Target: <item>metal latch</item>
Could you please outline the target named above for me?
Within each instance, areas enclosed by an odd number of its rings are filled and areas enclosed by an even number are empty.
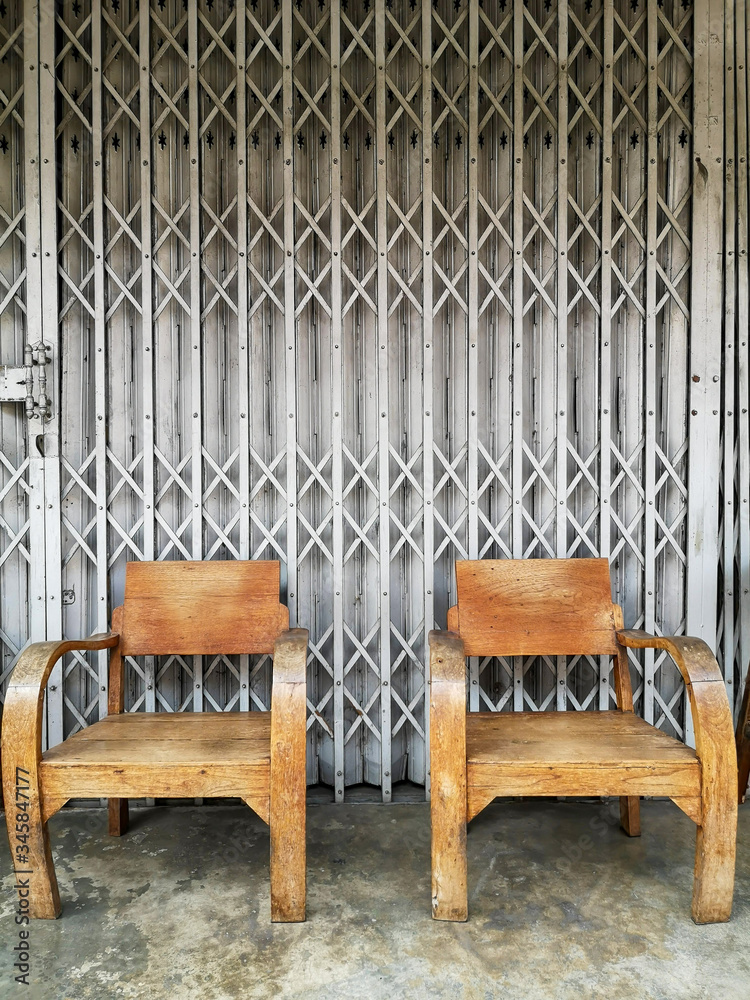
[[[24,351],[24,366],[0,366],[0,402],[24,402],[26,415],[29,419],[38,418],[43,421],[51,418],[51,400],[47,393],[47,366],[51,361],[51,349],[41,341],[33,345],[26,344]],[[35,369],[38,394],[36,398],[34,394],[35,382]]]

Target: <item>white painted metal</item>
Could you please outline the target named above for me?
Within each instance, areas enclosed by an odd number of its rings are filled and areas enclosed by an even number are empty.
[[[189,181],[189,311],[185,323],[189,318],[190,339],[189,372],[190,386],[189,407],[191,411],[190,496],[190,554],[192,559],[199,560],[203,557],[203,446],[204,432],[202,368],[201,277],[201,209],[200,186],[202,161],[200,160],[198,42],[198,4],[188,4],[188,78],[187,91],[189,111],[188,123]],[[203,672],[203,656],[192,656],[192,710],[201,712],[204,707]]]
[[[724,7],[715,0],[695,0],[694,157],[692,265],[695,272],[705,276],[705,280],[691,285],[690,397],[689,439],[693,461],[690,468],[688,513],[686,629],[716,647],[717,628],[717,588],[719,557],[719,496],[721,476],[720,421],[723,304],[722,297],[723,261],[723,192]],[[686,715],[686,740],[693,742],[690,713]]]
[[[478,445],[479,409],[478,396],[479,374],[479,264],[478,260],[479,238],[478,230],[479,220],[478,206],[479,202],[478,160],[479,144],[479,5],[473,4],[469,6],[468,27],[469,46],[468,59],[468,169],[467,173],[468,193],[468,319],[466,336],[468,341],[468,371],[467,384],[468,430],[467,483],[468,505],[468,558],[478,559],[478,468],[479,456]],[[480,706],[479,687],[479,659],[473,656],[469,661],[469,709],[477,712]]]
[[[139,303],[141,318],[141,340],[142,446],[141,459],[142,465],[143,539],[142,544],[143,560],[153,560],[155,556],[155,442],[153,300],[153,273],[152,216],[151,194],[153,181],[152,160],[150,90],[151,63],[150,46],[150,19],[148,5],[140,4],[138,10],[138,53],[136,61],[138,76],[138,124],[141,141],[139,148],[140,158],[140,260],[141,294]],[[156,677],[154,657],[145,657],[144,662],[144,705],[147,712],[156,711]],[[112,130],[112,143],[116,133]]]
[[[52,418],[42,430],[2,403],[2,633],[4,674],[27,638],[100,629],[121,595],[125,559],[279,557],[293,621],[310,627],[309,778],[332,784],[337,802],[358,781],[380,784],[385,801],[402,777],[429,787],[427,637],[454,599],[454,558],[607,555],[628,625],[719,637],[728,687],[736,691],[750,650],[747,337],[739,319],[747,313],[747,23],[742,2],[726,35],[723,0],[583,0],[436,0],[264,0],[240,5],[223,0],[93,0],[21,9],[16,0],[0,18],[0,41],[12,58],[0,64],[0,254],[2,363],[21,364],[24,344],[45,337],[57,368]],[[268,657],[129,660],[128,707],[135,710],[228,710],[269,705]],[[609,663],[574,657],[469,663],[469,706],[491,710],[608,708],[612,703]],[[97,718],[106,700],[105,657],[71,657],[52,679],[49,721],[52,741]],[[690,740],[684,691],[666,657],[632,657],[638,711]],[[733,80],[737,97],[726,119],[733,137],[724,151],[722,92]],[[722,230],[727,263],[725,300],[720,300]],[[2,131],[13,126],[13,161],[3,149]],[[29,592],[30,625],[14,594]],[[724,183],[732,212],[721,222]],[[46,559],[30,558],[42,540]]]
[[[391,670],[391,552],[390,537],[391,503],[390,480],[390,397],[389,393],[390,353],[388,313],[388,242],[387,225],[388,203],[388,180],[386,168],[386,24],[385,3],[375,6],[375,55],[376,71],[375,98],[377,167],[376,172],[377,294],[377,395],[378,455],[378,502],[379,506],[378,539],[380,602],[379,696],[380,734],[380,782],[384,801],[391,801],[391,701],[390,692]]]
[[[569,11],[568,0],[558,0],[557,56],[557,166],[556,287],[554,348],[556,357],[555,430],[555,509],[554,555],[559,558],[568,557],[568,499],[569,477],[568,457],[569,419],[568,399],[569,345],[568,274],[569,261],[568,214],[569,169],[568,156],[569,114]],[[560,655],[557,659],[555,698],[557,710],[566,710],[568,699],[568,658]]]
[[[736,395],[735,410],[737,453],[735,495],[737,529],[734,572],[736,617],[739,627],[735,648],[736,702],[738,708],[750,661],[750,417],[750,355],[747,325],[743,323],[736,331],[735,346]],[[736,10],[735,53],[737,142],[737,228],[738,288],[736,316],[741,318],[750,314],[750,252],[748,206],[748,73],[748,25],[746,0],[738,0]]]
[[[644,362],[645,369],[644,510],[644,624],[647,631],[654,633],[656,616],[656,567],[655,563],[656,541],[655,491],[656,475],[656,381],[657,347],[656,286],[657,212],[658,80],[658,11],[657,0],[648,0],[645,60],[647,80],[646,93],[646,232],[645,257],[646,285]],[[643,714],[648,722],[654,723],[655,654],[653,650],[646,650],[644,656],[644,687]]]
[[[332,462],[331,485],[333,505],[332,545],[333,623],[333,725],[334,739],[333,782],[336,801],[344,801],[344,771],[345,704],[344,691],[344,490],[343,421],[344,391],[344,354],[342,350],[342,135],[341,79],[342,73],[341,0],[331,0],[331,41],[330,48],[331,70],[330,103],[331,183],[331,352]]]
[[[16,520],[3,553],[4,563],[13,547],[25,555],[29,563],[27,583],[23,578],[23,568],[19,567],[19,596],[28,595],[28,622],[29,640],[36,641],[46,638],[46,611],[44,459],[38,448],[39,436],[44,430],[41,420],[33,420],[24,428],[19,408],[14,408],[12,414],[13,425],[7,427],[8,413],[3,412],[3,463],[11,474],[6,489],[17,479],[23,484],[23,466],[28,462],[28,512],[26,523],[29,529],[28,538]],[[22,145],[15,158],[24,160],[21,176],[10,177],[23,190],[25,253],[24,269],[27,289],[42,286],[42,209],[40,195],[40,110],[38,102],[32,99],[23,103],[23,133],[17,126],[13,138]],[[39,46],[39,11],[35,4],[25,4],[15,9],[15,23],[6,36],[10,56],[23,61],[22,89],[16,75],[14,106],[20,102],[21,94],[32,94],[40,87]],[[41,295],[28,295],[28,291],[14,304],[13,319],[23,332],[20,338],[16,333],[10,344],[4,325],[3,350],[13,345],[17,351],[23,347],[23,337],[32,344],[44,338],[44,327]],[[16,655],[26,643],[24,633],[25,620],[16,612],[15,641],[3,639]],[[16,217],[15,201],[6,180],[7,201],[3,206],[6,218]],[[10,40],[17,36],[19,22],[23,25],[23,54],[15,52]],[[6,288],[15,286],[17,261],[11,260],[12,272],[6,275]],[[3,600],[3,620],[13,617],[13,610]],[[50,684],[60,690],[61,668]],[[10,489],[11,503],[16,492]],[[2,631],[12,634],[11,627]],[[41,547],[32,547],[41,540]],[[27,499],[22,493],[17,499]]]
[[[41,269],[41,210],[38,191],[39,158],[37,101],[25,99],[38,89],[38,13],[34,4],[7,3],[0,27],[0,195],[0,361],[14,370],[24,365],[26,345],[37,343],[42,337],[41,302],[27,291],[33,281],[38,286]],[[43,463],[31,434],[41,430],[41,420],[27,421],[22,401],[0,403],[0,592],[8,597],[0,602],[0,692],[27,641],[45,637],[44,520]]]
[[[718,547],[718,501],[720,480],[719,417],[722,337],[722,283],[723,153],[723,116],[721,112],[724,86],[724,8],[717,0],[695,0],[695,40],[693,157],[694,161],[692,267],[706,279],[692,283],[691,317],[693,330],[701,335],[691,337],[690,364],[690,413],[689,430],[691,451],[695,457],[689,487],[688,520],[688,546],[687,631],[701,636],[713,647],[716,642],[716,627]]]
[[[726,367],[722,395],[722,418],[720,430],[721,452],[721,477],[720,546],[721,588],[718,598],[720,611],[717,623],[717,648],[719,647],[730,704],[734,703],[735,647],[739,629],[735,617],[735,553],[737,545],[735,509],[736,447],[735,396],[736,384],[734,360],[736,356],[737,246],[736,122],[735,117],[736,101],[732,99],[735,89],[735,34],[734,11],[731,3],[725,1],[724,64],[726,101],[724,139],[724,225],[723,362]]]
[[[235,82],[237,165],[235,200],[237,215],[237,310],[238,368],[237,377],[239,414],[238,455],[239,469],[239,554],[242,559],[250,559],[250,514],[249,510],[250,482],[250,400],[248,350],[249,344],[248,329],[249,298],[247,261],[248,239],[248,213],[247,198],[242,194],[248,190],[247,147],[247,96],[245,56],[247,49],[247,20],[244,10],[235,8],[236,34],[236,78]],[[249,655],[240,657],[239,682],[239,711],[250,711],[250,670]]]
[[[612,545],[612,450],[613,408],[612,377],[613,356],[612,297],[613,274],[612,229],[613,169],[614,64],[614,0],[603,0],[602,88],[601,159],[601,234],[600,257],[601,277],[600,326],[598,348],[600,362],[599,401],[599,452],[600,556],[610,558]],[[612,708],[614,693],[611,682],[611,672],[607,658],[601,658],[599,665],[599,709],[604,710]]]
[[[108,431],[106,389],[107,359],[105,310],[104,191],[103,104],[103,52],[102,37],[103,21],[101,0],[92,0],[91,54],[92,68],[92,115],[94,292],[94,362],[93,367],[95,391],[95,478],[96,518],[95,541],[97,553],[104,553],[107,549],[107,435]],[[109,610],[107,604],[108,582],[106,573],[97,573],[95,595],[96,632],[108,631]],[[96,676],[99,716],[107,713],[108,660],[106,650],[96,654]]]
[[[524,170],[523,155],[525,134],[524,119],[524,76],[526,53],[524,42],[524,10],[522,4],[513,2],[513,135],[512,139],[513,161],[513,269],[512,358],[510,375],[513,387],[512,394],[511,440],[512,452],[512,541],[511,554],[513,558],[521,558],[525,555],[523,542],[524,464],[523,444],[524,430],[524,361],[523,350],[524,328]],[[513,657],[513,711],[524,710],[524,665],[522,657]]]
[[[434,295],[432,258],[433,236],[433,152],[431,138],[433,134],[432,31],[431,0],[422,0],[421,12],[422,114],[421,158],[422,162],[422,245],[421,249],[422,281],[422,364],[423,398],[422,463],[424,604],[423,609],[422,664],[429,662],[428,636],[431,624],[435,621],[434,605],[435,571],[434,549],[435,541],[434,498],[435,470],[434,457],[434,401],[433,378],[434,341],[433,310]],[[424,671],[423,676],[423,733],[429,733],[429,688]],[[425,740],[424,778],[426,795],[430,794],[430,766],[428,741]],[[418,778],[418,772],[409,776]]]
[[[41,289],[37,294],[42,304],[42,341],[51,347],[53,369],[62,363],[63,346],[59,317],[57,280],[58,228],[56,223],[55,88],[55,70],[57,55],[52,27],[54,22],[49,9],[40,4],[38,45],[39,92],[38,145],[27,149],[29,165],[35,154],[40,161],[38,174],[41,217]],[[44,541],[45,636],[50,640],[63,635],[62,572],[61,424],[63,403],[60,380],[55,378],[51,380],[52,417],[43,424],[32,421],[29,431],[31,461],[41,454],[41,472],[44,484],[44,524],[38,526]],[[65,725],[65,680],[73,665],[57,663],[50,676],[47,694],[47,738],[51,746],[63,740]],[[75,35],[70,41],[71,52],[79,52],[78,39]]]

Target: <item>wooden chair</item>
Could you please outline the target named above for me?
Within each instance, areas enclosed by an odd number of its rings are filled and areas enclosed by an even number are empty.
[[[241,797],[270,827],[271,920],[278,921],[305,920],[306,672],[307,630],[289,628],[289,610],[279,603],[279,562],[132,562],[127,565],[124,604],[113,611],[112,632],[87,639],[37,643],[28,647],[16,663],[6,695],[2,733],[2,767],[6,803],[16,805],[5,812],[15,869],[30,869],[30,917],[55,918],[61,909],[47,826],[48,819],[71,798],[109,798],[109,833],[118,836],[128,829],[128,797]],[[189,713],[123,713],[123,658],[127,655],[273,653],[271,712]],[[42,717],[45,686],[54,664],[68,651],[109,649],[109,715],[42,754]]]
[[[738,799],[740,803],[744,802],[750,778],[750,668],[746,677],[741,708],[739,715],[736,733],[736,744],[738,763]]]
[[[708,645],[696,638],[652,636],[642,631],[623,631],[621,609],[612,603],[608,563],[603,559],[543,560],[460,561],[456,563],[458,604],[448,612],[448,632],[430,632],[431,697],[430,702],[432,857],[432,912],[435,919],[467,920],[466,824],[497,796],[620,796],[622,826],[631,837],[640,834],[639,795],[668,796],[698,825],[692,915],[697,924],[729,920],[733,891],[737,805],[737,773],[732,721],[723,679]],[[612,655],[618,710],[597,712],[466,713],[465,656],[585,655]],[[626,648],[660,648],[670,653],[685,680],[694,722],[696,751],[635,716]]]

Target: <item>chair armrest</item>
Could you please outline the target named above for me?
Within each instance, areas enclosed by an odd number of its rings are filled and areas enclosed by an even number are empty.
[[[434,794],[440,779],[437,772],[442,772],[447,767],[450,772],[452,761],[459,761],[465,773],[466,717],[466,662],[464,641],[454,632],[431,630],[428,635],[430,674],[430,747],[432,789]]]
[[[447,683],[460,683],[465,690],[465,652],[463,639],[456,633],[448,631],[431,630],[428,637],[430,653],[430,682]]]
[[[287,629],[279,635],[274,644],[273,665],[273,688],[277,683],[306,685],[306,670],[307,650],[309,634],[308,630],[303,628]]]
[[[702,639],[686,636],[655,636],[640,630],[619,630],[617,634],[618,642],[629,648],[649,648],[662,649],[669,653],[680,671],[687,688],[695,730],[696,750],[702,764],[704,785],[707,781],[730,782],[733,788],[737,782],[737,767],[732,716],[724,681],[717,662],[708,645]]]
[[[97,650],[116,647],[119,641],[119,633],[100,633],[83,640],[65,640],[33,643],[24,650],[13,669],[6,694],[3,715],[2,739],[3,781],[7,792],[15,783],[16,767],[22,768],[36,787],[38,765],[42,755],[42,722],[45,686],[54,665],[65,653],[75,650]]]
[[[668,652],[676,664],[687,685],[691,686],[698,683],[724,683],[718,664],[708,645],[702,639],[686,636],[660,636],[652,635],[642,630],[617,630],[617,638],[621,645],[637,649],[647,648],[662,649]]]
[[[273,671],[271,701],[271,781],[273,789],[276,773],[283,774],[291,770],[295,772],[301,759],[303,789],[304,791],[306,724],[306,669],[308,634],[307,629],[291,629],[283,632],[274,642]]]
[[[306,726],[306,668],[308,637],[308,629],[290,629],[281,633],[274,643],[273,668],[271,703],[271,754],[273,771],[275,759],[295,757],[301,753],[304,766]]]
[[[29,691],[43,692],[50,673],[56,662],[67,652],[97,650],[116,647],[119,642],[119,634],[113,632],[94,634],[86,639],[74,640],[63,640],[33,643],[22,652],[11,674],[6,702],[7,711],[7,698],[12,692]]]

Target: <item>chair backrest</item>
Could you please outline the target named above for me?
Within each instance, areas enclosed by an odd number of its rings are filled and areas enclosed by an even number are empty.
[[[279,603],[280,565],[278,561],[172,561],[168,562],[128,562],[126,569],[125,597],[121,615],[120,652],[125,655],[271,653],[275,638],[289,625],[288,609]]]
[[[449,612],[448,627],[459,632],[465,643],[466,655],[516,655],[615,654],[618,650],[608,561],[604,559],[573,559],[484,560],[456,562],[458,605]]]

